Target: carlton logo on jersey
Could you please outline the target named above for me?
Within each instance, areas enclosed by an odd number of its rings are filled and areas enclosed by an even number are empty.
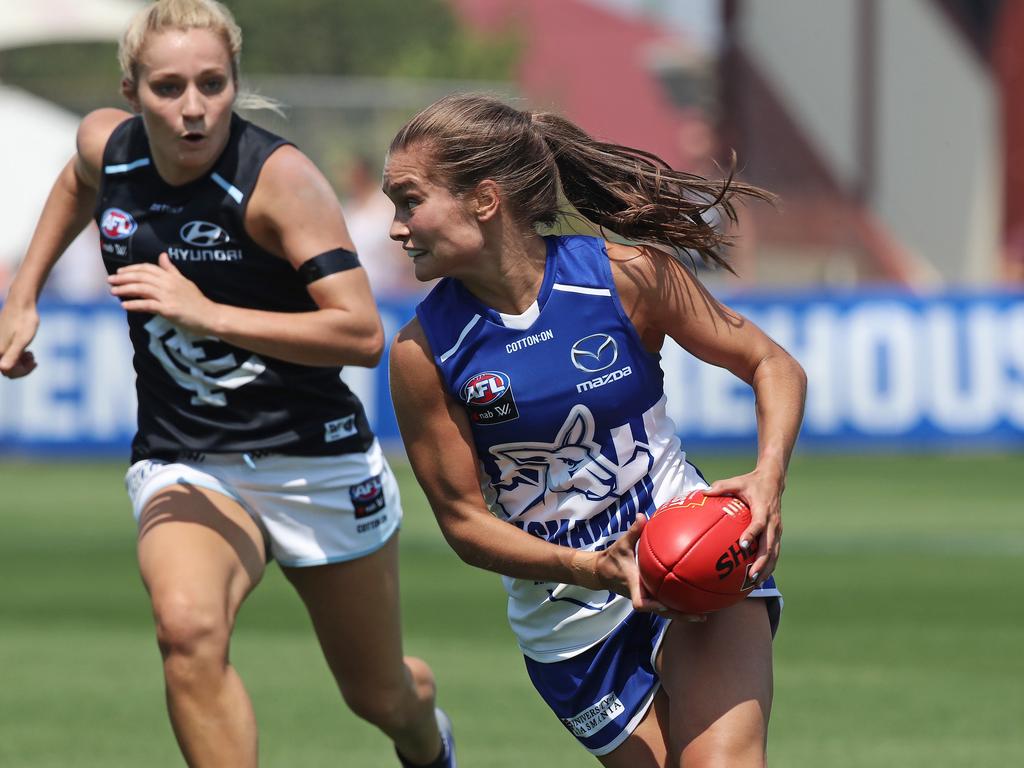
[[[227,244],[231,239],[230,235],[218,225],[204,221],[198,220],[186,223],[180,230],[180,236],[183,241],[191,245],[199,247],[212,247]]]
[[[255,354],[240,363],[233,353],[218,354],[224,347],[223,343],[212,337],[200,337],[184,329],[179,328],[163,317],[156,315],[144,325],[150,337],[148,350],[180,388],[193,392],[190,404],[218,407],[227,406],[226,391],[235,390],[250,383],[266,370],[266,364]]]
[[[570,354],[573,365],[579,370],[590,373],[602,371],[614,365],[618,356],[617,343],[612,337],[604,333],[596,333],[577,340],[573,345]]]
[[[518,410],[514,399],[510,377],[502,372],[488,371],[473,375],[460,387],[459,394],[466,407],[471,421],[477,424],[488,425],[505,422],[518,418]]]
[[[100,222],[100,229],[103,236],[112,240],[122,240],[130,237],[139,228],[133,217],[127,212],[118,208],[108,208],[102,215]]]

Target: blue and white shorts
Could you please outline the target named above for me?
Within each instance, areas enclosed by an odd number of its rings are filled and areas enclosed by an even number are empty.
[[[535,687],[563,724],[587,750],[598,756],[610,753],[634,731],[646,714],[660,686],[655,661],[670,620],[656,614],[633,612],[604,640],[582,653],[564,661],[544,663],[525,657],[528,672]]]
[[[598,756],[609,754],[630,736],[646,715],[661,684],[656,667],[656,660],[670,620],[653,613],[633,612],[602,641],[582,653],[563,661],[543,663],[524,656],[529,675],[536,689],[563,724],[589,752]],[[778,626],[782,602],[772,576],[752,596],[765,598],[773,636]]]
[[[177,461],[143,460],[131,465],[125,479],[137,523],[148,502],[160,491],[174,485],[186,485],[210,489],[237,501],[261,529],[270,556],[286,567],[314,566],[355,559],[379,550],[399,527],[402,511],[398,485],[377,441],[364,453],[309,457],[278,454],[209,453]]]

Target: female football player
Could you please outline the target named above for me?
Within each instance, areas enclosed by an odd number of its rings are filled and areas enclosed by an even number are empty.
[[[390,235],[403,244],[419,280],[441,279],[394,342],[390,367],[394,401],[409,458],[449,543],[466,562],[501,573],[509,596],[509,616],[534,685],[559,719],[606,767],[763,766],[772,693],[771,640],[781,603],[773,578],[781,537],[780,500],[803,409],[806,376],[794,359],[745,318],[718,302],[670,252],[689,248],[723,264],[717,249],[726,239],[702,215],[713,206],[733,218],[732,195],[765,195],[733,181],[720,184],[674,171],[648,152],[596,141],[570,122],[551,113],[521,111],[485,96],[455,95],[430,105],[401,129],[391,144],[383,185],[397,208]],[[760,446],[752,472],[712,483],[709,494],[735,494],[749,504],[754,517],[741,542],[753,554],[751,576],[759,586],[738,605],[704,617],[672,616],[641,590],[633,551],[647,514],[672,497],[707,485],[685,456],[666,412],[659,353],[666,335],[704,361],[726,368],[754,387]],[[590,236],[541,236],[537,225],[551,225],[562,213],[560,194],[591,222],[638,245],[623,245]]]
[[[36,300],[53,263],[91,217],[97,221],[112,292],[126,308],[137,376],[138,428],[126,481],[138,524],[138,562],[151,600],[162,658],[170,720],[186,762],[193,766],[256,766],[257,732],[252,704],[229,658],[229,645],[238,609],[263,575],[269,558],[275,558],[308,607],[323,652],[349,707],[391,737],[403,765],[455,766],[449,723],[435,705],[435,682],[429,667],[417,658],[403,658],[398,609],[397,532],[402,513],[397,485],[356,397],[338,377],[342,365],[376,366],[382,351],[383,332],[364,271],[359,265],[338,204],[324,177],[297,148],[235,115],[241,32],[226,8],[213,0],[160,0],[139,11],[122,38],[123,93],[135,114],[105,108],[85,116],[77,136],[77,153],[58,178],[0,316],[0,372],[11,378],[27,375],[37,364],[28,348],[38,326]]]

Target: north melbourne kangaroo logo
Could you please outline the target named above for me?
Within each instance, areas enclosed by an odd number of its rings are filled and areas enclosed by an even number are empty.
[[[200,337],[174,325],[162,317],[156,316],[144,325],[150,336],[149,349],[180,387],[195,393],[191,399],[192,405],[227,406],[225,390],[235,390],[255,380],[266,368],[265,363],[254,354],[240,364],[232,352],[215,358],[208,357],[207,346],[218,341],[211,337]]]
[[[634,441],[631,428],[628,424],[612,430],[613,443],[617,454],[614,461],[602,454],[600,445],[594,441],[595,424],[593,416],[585,405],[576,405],[571,410],[552,443],[513,443],[491,446],[490,453],[495,457],[501,480],[493,485],[497,493],[496,503],[501,507],[507,519],[516,517],[539,505],[546,509],[557,508],[561,494],[573,494],[572,513],[580,513],[592,505],[601,507],[639,482],[650,469],[652,460],[648,445]]]

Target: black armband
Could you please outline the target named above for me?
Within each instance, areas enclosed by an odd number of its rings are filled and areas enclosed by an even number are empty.
[[[336,248],[313,257],[301,264],[297,271],[300,277],[307,285],[331,274],[355,268],[360,266],[357,254],[353,251],[342,248]]]

